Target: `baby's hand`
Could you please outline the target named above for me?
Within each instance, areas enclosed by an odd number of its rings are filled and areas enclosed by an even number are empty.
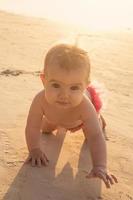
[[[117,183],[118,183],[118,181],[116,177],[112,174],[108,174],[105,168],[101,167],[94,167],[91,171],[86,177],[87,178],[96,178],[97,177],[103,180],[107,188],[110,188],[112,184]]]
[[[49,161],[44,153],[44,152],[41,151],[40,148],[36,148],[34,149],[30,151],[32,152],[30,152],[28,157],[25,163],[27,163],[31,162],[31,164],[33,167],[38,166],[36,167],[41,167],[43,165],[47,166],[45,165],[47,165]]]

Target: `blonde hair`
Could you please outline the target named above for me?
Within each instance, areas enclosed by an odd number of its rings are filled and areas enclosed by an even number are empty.
[[[50,66],[54,66],[56,65],[62,68],[63,69],[68,70],[75,69],[75,70],[80,67],[82,67],[86,68],[87,72],[87,79],[89,78],[90,72],[90,61],[88,55],[86,51],[74,45],[66,44],[58,44],[54,46],[47,52],[44,63],[44,73],[46,73],[48,67]]]

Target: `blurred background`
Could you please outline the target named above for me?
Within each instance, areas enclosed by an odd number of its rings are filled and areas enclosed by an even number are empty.
[[[86,28],[93,29],[122,29],[129,28],[129,29],[133,28],[133,1],[131,0],[99,0],[101,1],[95,0],[36,0],[0,0],[0,9],[3,10],[12,11],[18,14],[28,15],[42,17],[63,22],[82,26]]]

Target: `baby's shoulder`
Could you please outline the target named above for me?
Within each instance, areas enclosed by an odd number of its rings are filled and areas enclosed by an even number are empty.
[[[41,104],[45,102],[45,90],[44,89],[42,90],[35,95],[33,99],[34,102],[37,102]]]
[[[91,100],[87,95],[84,95],[83,98],[82,103],[81,101],[80,107],[83,109],[85,109],[92,105]]]
[[[40,99],[45,97],[45,90],[44,89],[42,90],[36,94],[34,98]]]
[[[83,99],[80,105],[80,108],[81,118],[85,119],[83,118],[88,118],[88,115],[89,117],[93,108],[93,106],[90,99],[85,95],[84,95]]]

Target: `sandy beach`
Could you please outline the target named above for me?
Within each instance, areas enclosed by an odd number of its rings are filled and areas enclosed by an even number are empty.
[[[0,14],[0,106],[1,113],[0,118],[0,200],[82,200],[94,199],[115,200],[133,200],[133,122],[132,118],[133,114],[133,53],[133,30],[129,29],[121,31],[103,32],[89,31],[85,33],[82,30],[56,23],[46,19],[33,18],[16,15],[1,11]],[[87,180],[85,177],[87,171],[91,169],[91,164],[89,152],[84,142],[84,138],[81,131],[71,134],[60,134],[56,135],[42,136],[42,144],[50,161],[49,166],[41,168],[34,168],[28,165],[23,165],[28,153],[25,141],[25,136],[24,131],[29,107],[33,98],[43,87],[40,79],[38,75],[43,67],[43,59],[47,49],[55,42],[75,34],[81,34],[88,35],[80,40],[80,45],[88,50],[90,57],[92,68],[92,78],[104,84],[108,91],[107,97],[108,99],[106,108],[103,112],[107,122],[107,134],[109,138],[107,142],[108,154],[108,167],[118,178],[119,183],[115,185],[110,189],[106,189],[104,185],[99,179]]]

